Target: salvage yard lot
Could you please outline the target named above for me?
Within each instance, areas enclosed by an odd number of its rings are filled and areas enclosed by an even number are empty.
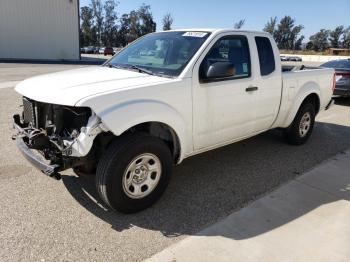
[[[299,148],[285,144],[280,131],[274,130],[244,141],[185,160],[182,165],[175,168],[172,180],[164,195],[156,205],[141,213],[130,215],[123,215],[109,211],[101,204],[94,186],[93,178],[82,178],[75,176],[72,171],[64,172],[62,181],[56,181],[45,176],[31,167],[19,153],[11,139],[12,132],[11,121],[12,115],[20,111],[20,96],[10,87],[0,89],[0,204],[2,211],[0,215],[0,261],[48,261],[89,261],[128,260],[137,261],[147,258],[174,243],[221,219],[261,196],[303,173],[323,161],[350,147],[350,99],[337,99],[334,107],[318,116],[314,132],[309,142]],[[71,65],[0,64],[0,82],[7,83],[16,82],[33,75],[80,67]]]

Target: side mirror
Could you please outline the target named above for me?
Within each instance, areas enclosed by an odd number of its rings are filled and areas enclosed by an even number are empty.
[[[212,79],[223,78],[231,77],[235,75],[235,68],[233,64],[229,62],[216,62],[209,66],[209,67],[205,75],[208,80]]]

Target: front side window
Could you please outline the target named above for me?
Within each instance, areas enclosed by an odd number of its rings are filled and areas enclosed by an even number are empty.
[[[196,32],[174,31],[172,32],[166,32],[151,34],[144,37],[130,45],[109,61],[108,65],[124,68],[129,68],[136,67],[144,69],[153,74],[168,76],[178,76],[211,33],[207,32]]]
[[[240,36],[226,36],[218,40],[211,49],[206,56],[202,62],[200,68],[200,79],[205,79],[206,73],[210,67],[214,64],[218,62],[226,62],[231,64],[233,68],[232,76],[227,79],[241,78],[250,77],[251,73],[251,69],[250,56],[248,42],[247,38],[244,36]],[[227,80],[226,78],[221,80]]]
[[[265,37],[255,37],[258,52],[260,67],[260,72],[262,76],[265,76],[270,74],[275,71],[275,62],[273,50],[269,38]]]

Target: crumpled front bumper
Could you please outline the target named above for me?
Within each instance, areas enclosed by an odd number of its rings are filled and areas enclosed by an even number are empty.
[[[48,164],[44,157],[40,156],[40,155],[33,152],[26,144],[23,140],[23,138],[16,138],[16,144],[18,148],[24,157],[35,167],[41,171],[41,172],[50,177],[60,180],[61,178],[60,174],[58,172],[60,167],[57,165],[52,165]]]
[[[16,144],[18,148],[24,157],[35,167],[41,171],[41,172],[50,177],[60,180],[61,178],[60,174],[58,173],[60,170],[60,166],[55,164],[49,164],[47,160],[41,155],[40,154],[35,152],[35,150],[30,149],[23,139],[23,133],[25,132],[18,122],[19,121],[18,117],[14,116],[14,120],[13,125],[14,129],[17,131],[17,135],[16,135],[12,137],[15,141],[16,139]]]

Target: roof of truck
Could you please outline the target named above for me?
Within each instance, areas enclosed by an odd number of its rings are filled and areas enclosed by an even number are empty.
[[[251,33],[266,34],[270,34],[268,33],[263,31],[245,30],[239,30],[232,28],[186,28],[182,29],[169,30],[170,32],[172,31],[176,32],[176,31],[201,32],[208,32],[215,33],[229,32],[236,31],[234,32]]]

